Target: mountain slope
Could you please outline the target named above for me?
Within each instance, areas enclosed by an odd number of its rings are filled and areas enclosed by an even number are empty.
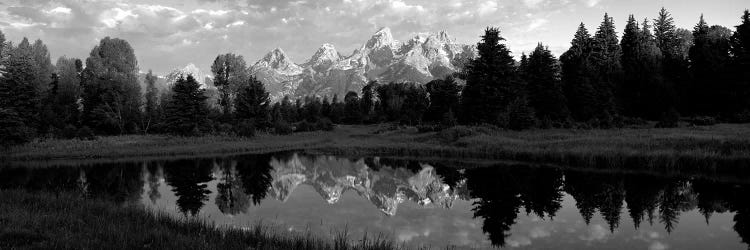
[[[434,33],[421,33],[404,43],[396,42],[388,28],[382,28],[350,55],[345,57],[340,54],[332,44],[323,44],[308,61],[300,65],[296,64],[279,48],[274,49],[251,67],[251,72],[265,84],[273,99],[277,100],[286,95],[297,98],[309,95],[328,96],[335,94],[342,96],[349,91],[359,92],[368,81],[377,80],[382,82],[407,81],[425,83],[436,78],[440,78],[460,70],[464,63],[475,56],[475,46],[458,44],[444,32]]]

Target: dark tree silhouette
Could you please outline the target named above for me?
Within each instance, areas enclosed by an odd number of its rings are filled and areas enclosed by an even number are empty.
[[[458,85],[453,77],[449,76],[444,79],[437,79],[429,82],[425,85],[430,99],[429,106],[423,118],[427,121],[436,122],[443,122],[446,114],[459,111],[459,106],[461,87]],[[443,125],[449,125],[448,123]]]
[[[186,216],[196,216],[208,200],[209,191],[206,183],[213,180],[211,173],[212,166],[210,161],[204,160],[180,160],[176,161],[170,161],[165,163],[164,168],[167,183],[174,188],[171,189],[177,197],[177,205],[179,210]]]
[[[186,77],[180,75],[172,89],[173,93],[166,108],[166,115],[165,120],[167,131],[176,134],[186,136],[195,135],[199,135],[206,130],[208,120],[207,119],[208,108],[206,102],[206,97],[203,90],[199,88],[199,84],[191,74]]]
[[[521,82],[509,49],[502,43],[505,39],[501,37],[499,28],[487,28],[481,42],[477,43],[478,57],[469,62],[464,70],[460,75],[467,81],[461,97],[462,109],[462,119],[464,123],[471,124],[487,123],[492,124],[499,124],[499,118],[510,102],[514,100],[521,91]]]
[[[234,105],[236,109],[235,118],[239,121],[249,120],[258,128],[265,128],[270,127],[270,118],[268,113],[268,109],[271,102],[270,99],[269,94],[265,89],[264,85],[253,76],[250,76],[246,81],[239,89]]]
[[[561,87],[560,70],[557,61],[547,47],[539,43],[535,49],[529,56],[525,66],[521,66],[524,68],[524,79],[527,83],[530,105],[534,110],[538,119],[543,120],[561,121],[566,120],[569,116],[569,112],[564,94]]]

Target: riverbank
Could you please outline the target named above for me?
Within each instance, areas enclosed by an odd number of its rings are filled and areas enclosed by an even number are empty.
[[[720,124],[715,126],[657,129],[569,130],[565,129],[535,130],[517,132],[481,127],[456,127],[437,132],[419,132],[416,128],[387,125],[355,126],[338,126],[334,131],[298,133],[287,135],[261,134],[253,138],[219,137],[198,137],[188,138],[158,135],[138,135],[101,137],[93,141],[65,140],[53,140],[39,141],[3,150],[0,160],[10,165],[33,166],[55,165],[69,161],[99,162],[171,157],[192,157],[224,154],[261,153],[292,150],[356,156],[376,155],[381,156],[393,156],[493,160],[506,160],[589,168],[629,168],[668,171],[726,172],[747,174],[750,170],[750,125]]]
[[[249,229],[218,228],[198,220],[182,220],[173,218],[165,214],[154,213],[136,205],[129,206],[101,200],[85,199],[73,194],[57,194],[16,190],[0,190],[0,249],[401,249],[390,240],[372,239],[359,240],[355,243],[347,241],[345,232],[339,233],[331,240],[276,230],[259,225]]]

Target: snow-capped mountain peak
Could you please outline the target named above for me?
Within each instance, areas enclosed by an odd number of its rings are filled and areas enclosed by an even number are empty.
[[[201,88],[207,89],[213,87],[207,84],[207,78],[211,78],[201,70],[193,63],[189,63],[189,64],[182,68],[177,68],[175,69],[165,76],[168,84],[172,86],[180,76],[185,77],[192,75],[195,80],[201,85]]]
[[[327,43],[322,45],[305,65],[313,67],[317,70],[325,69],[329,67],[340,60],[341,56],[340,55],[332,44]]]
[[[390,28],[386,27],[384,27],[379,30],[369,39],[365,45],[365,48],[373,49],[374,48],[378,48],[386,46],[392,46],[396,43],[392,35]]]

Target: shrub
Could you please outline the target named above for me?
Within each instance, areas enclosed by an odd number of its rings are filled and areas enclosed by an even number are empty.
[[[294,130],[291,125],[287,122],[283,120],[279,120],[274,123],[274,132],[277,134],[284,135],[291,134]]]
[[[81,140],[95,140],[96,138],[95,134],[94,133],[88,126],[84,126],[78,130],[76,134],[76,137]]]
[[[470,128],[463,126],[455,126],[441,131],[438,133],[439,137],[445,140],[449,141],[454,142],[463,137],[469,136],[473,134],[474,133]]]
[[[535,122],[535,115],[533,109],[530,107],[525,99],[519,98],[510,103],[508,107],[508,128],[515,130],[521,130],[528,129],[534,126]]]
[[[655,127],[660,128],[673,128],[678,127],[679,117],[678,113],[675,109],[671,109],[663,114],[662,115],[660,120]]]
[[[332,131],[334,128],[334,124],[330,119],[326,118],[322,118],[318,120],[318,125],[319,129],[326,131]]]
[[[308,120],[304,120],[296,124],[296,128],[295,131],[298,132],[305,132],[314,131],[315,129],[314,124],[307,121]]]
[[[77,134],[77,130],[78,130],[75,126],[71,125],[67,125],[65,128],[60,131],[59,136],[60,138],[67,139],[72,139],[76,138]]]
[[[0,108],[0,143],[3,146],[7,146],[25,143],[31,140],[33,136],[33,130],[25,125],[21,117],[15,112],[13,110]]]
[[[237,135],[244,137],[254,137],[256,131],[255,127],[255,123],[253,120],[249,119],[243,119],[243,120],[239,122],[236,128]]]
[[[705,116],[701,116],[699,117],[693,117],[686,120],[689,123],[694,126],[706,126],[715,125],[717,122],[715,118],[713,117]]]

